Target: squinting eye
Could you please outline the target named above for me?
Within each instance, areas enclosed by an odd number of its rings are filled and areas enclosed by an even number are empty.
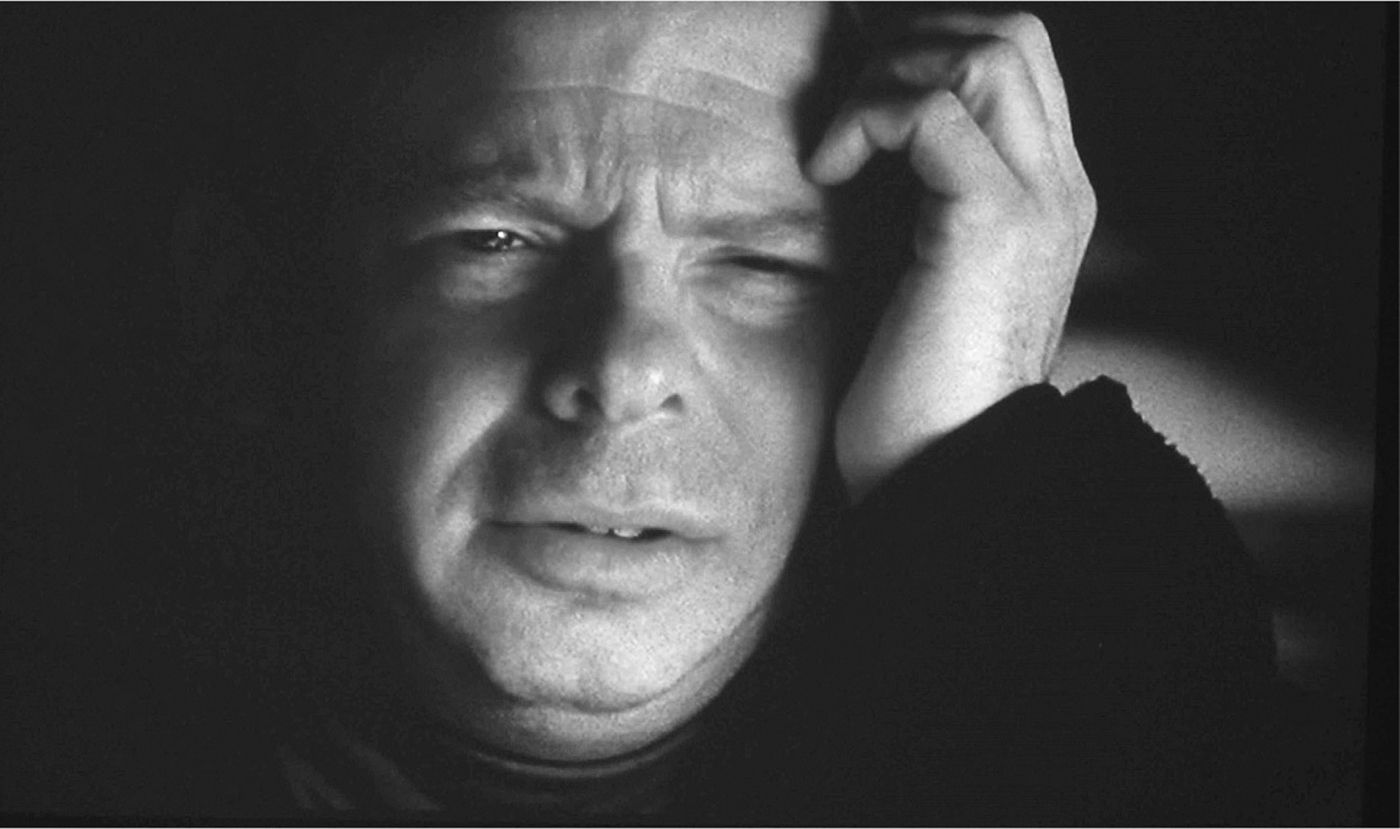
[[[713,260],[705,270],[706,278],[702,280],[710,306],[722,315],[753,324],[766,325],[789,320],[816,307],[824,295],[827,279],[826,270],[800,261],[759,254],[737,253]]]
[[[746,256],[730,257],[728,264],[750,274],[751,278],[765,285],[770,293],[779,286],[785,286],[786,290],[796,296],[809,297],[823,289],[828,276],[822,268],[782,259],[765,256]]]
[[[820,278],[821,274],[819,269],[805,266],[775,258],[760,256],[736,256],[729,260],[730,264],[738,267],[756,272],[789,276],[799,280],[815,280]]]

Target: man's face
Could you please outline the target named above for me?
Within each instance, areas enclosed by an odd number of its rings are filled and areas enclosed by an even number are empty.
[[[750,652],[807,504],[828,415],[830,351],[822,286],[830,264],[823,197],[799,172],[792,100],[813,72],[824,11],[819,6],[568,6],[518,8],[489,26],[444,36],[422,52],[375,126],[377,187],[360,230],[372,301],[360,420],[370,454],[364,490],[394,607],[430,704],[486,736],[535,753],[583,757],[632,747],[674,727],[713,695]]]

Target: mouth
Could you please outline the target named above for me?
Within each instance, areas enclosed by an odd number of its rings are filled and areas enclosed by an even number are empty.
[[[653,527],[588,525],[566,522],[548,522],[546,526],[569,532],[614,538],[629,541],[637,541],[641,542],[661,540],[674,534],[667,530]]]
[[[595,502],[542,496],[526,500],[511,508],[497,512],[491,519],[503,525],[519,527],[530,526],[586,536],[641,542],[671,540],[686,542],[702,542],[716,539],[720,534],[719,524],[703,512],[679,506],[656,504],[621,507],[601,505]]]
[[[718,538],[712,525],[677,509],[604,509],[571,503],[521,509],[487,522],[480,534],[490,549],[529,579],[552,589],[597,595],[643,597],[668,592],[692,579],[694,572],[715,551]]]

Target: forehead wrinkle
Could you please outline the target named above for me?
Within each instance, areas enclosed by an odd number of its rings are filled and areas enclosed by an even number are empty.
[[[626,157],[619,136],[625,125],[619,123],[617,113],[581,97],[550,108],[507,104],[489,118],[459,118],[458,126],[442,137],[446,145],[431,153],[432,163],[420,173],[420,186],[451,192],[458,206],[481,199],[530,207],[538,212],[580,213],[580,196],[607,201],[626,171],[639,159]],[[541,210],[548,204],[556,204],[553,211]],[[581,214],[570,218],[583,222]]]
[[[624,79],[645,88],[657,79],[680,69],[708,72],[720,67],[731,79],[750,78],[749,87],[766,89],[777,97],[788,97],[804,79],[814,74],[820,36],[829,14],[824,5],[805,3],[765,3],[745,4],[676,2],[651,4],[544,3],[517,7],[495,28],[493,41],[505,65],[501,77],[556,79],[587,81]]]
[[[652,103],[658,103],[720,122],[737,129],[758,140],[770,143],[791,144],[795,148],[796,128],[785,105],[772,98],[763,103],[738,104],[721,94],[704,99],[702,104],[665,94],[658,90],[638,90],[603,82],[560,82],[551,84],[513,85],[504,90],[511,93],[542,94],[559,91],[579,91],[600,90],[625,98]],[[781,138],[755,130],[755,124],[768,124],[781,126]]]
[[[652,5],[545,4],[520,8],[497,32],[501,60],[494,80],[504,88],[592,85],[656,98],[673,104],[708,109],[734,123],[785,123],[798,93],[816,75],[820,31],[824,30],[826,7],[801,4],[751,4],[668,3]]]
[[[566,194],[618,195],[618,187],[637,170],[658,165],[665,180],[704,201],[785,202],[792,206],[820,205],[821,195],[801,174],[794,141],[752,128],[752,123],[731,122],[700,106],[659,100],[655,97],[596,84],[558,84],[511,90],[521,96],[485,122],[472,121],[441,155],[430,180],[459,186],[476,185],[531,187]],[[730,152],[722,156],[710,151],[715,143],[689,117],[693,115],[723,127],[769,149],[757,152]],[[602,89],[610,96],[639,103],[651,110],[640,117],[631,110],[579,94]],[[563,92],[566,97],[555,106],[537,104],[529,98]],[[673,108],[687,115],[679,120],[660,117],[661,108]]]
[[[472,161],[471,138],[496,142],[497,153],[528,149],[537,163],[570,167],[570,175],[596,176],[603,170],[574,168],[579,154],[561,150],[606,151],[604,131],[587,125],[604,125],[615,135],[638,134],[647,122],[606,123],[600,118],[607,110],[582,101],[572,116],[554,123],[524,102],[513,107],[509,99],[516,93],[601,89],[616,95],[662,103],[736,130],[749,139],[777,145],[791,157],[791,171],[764,164],[783,178],[801,178],[797,155],[799,133],[793,96],[813,76],[817,54],[815,37],[827,16],[824,7],[799,4],[671,4],[628,6],[565,3],[516,6],[483,30],[446,32],[429,55],[416,62],[411,101],[395,96],[414,113],[408,120],[421,125],[398,136],[428,150],[413,179]],[[587,126],[572,136],[566,122]],[[629,160],[636,160],[636,145],[628,148]]]

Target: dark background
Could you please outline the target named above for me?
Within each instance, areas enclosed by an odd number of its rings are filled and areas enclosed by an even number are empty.
[[[122,742],[136,737],[170,663],[161,573],[202,553],[172,541],[167,522],[183,487],[192,296],[199,292],[171,262],[170,243],[182,195],[206,170],[211,148],[263,140],[248,115],[276,96],[301,44],[337,14],[323,7],[5,7],[0,10],[3,119],[3,346],[2,567],[6,767],[0,809],[85,808],[132,785],[160,793],[120,772]],[[1365,697],[1370,682],[1372,748],[1394,759],[1394,194],[1394,6],[1320,5],[1032,6],[1048,22],[1068,88],[1081,152],[1098,192],[1101,218],[1072,315],[1071,331],[1126,333],[1177,346],[1194,361],[1227,367],[1288,414],[1372,450],[1382,437],[1379,535],[1372,539],[1370,502],[1353,500],[1305,515],[1288,504],[1236,516],[1246,537],[1262,539],[1261,565],[1271,602],[1294,608],[1327,632],[1330,660],[1312,684],[1319,717],[1335,717],[1337,764],[1355,779],[1337,814],[1360,820]],[[1368,597],[1381,618],[1379,659],[1367,660]],[[1373,766],[1389,809],[1394,814],[1394,770]]]

